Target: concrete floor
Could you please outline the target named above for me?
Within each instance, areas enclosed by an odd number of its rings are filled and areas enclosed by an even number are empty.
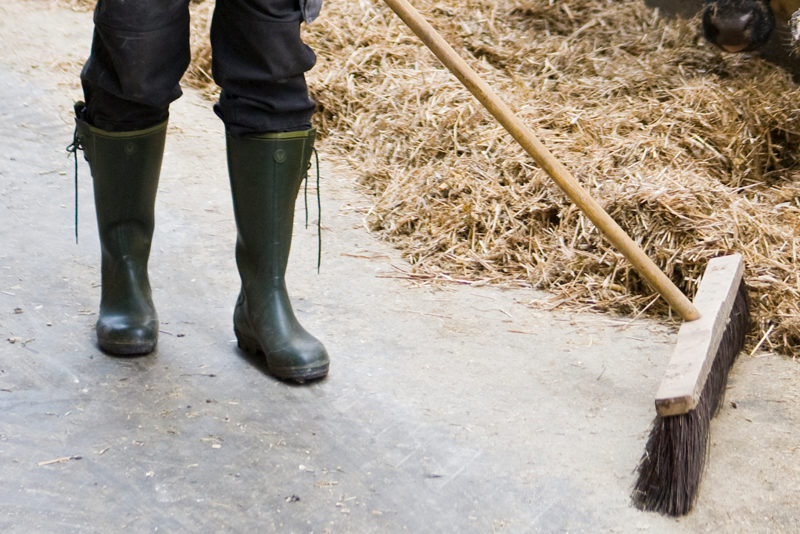
[[[797,363],[775,354],[742,355],[732,373],[727,406],[714,422],[708,469],[695,512],[678,520],[638,511],[629,505],[629,494],[653,414],[652,399],[674,342],[674,329],[661,322],[548,310],[546,293],[453,285],[431,288],[403,277],[406,266],[398,253],[366,232],[361,221],[370,200],[356,193],[349,170],[322,152],[323,249],[321,273],[316,274],[316,213],[305,229],[301,202],[288,282],[300,320],[325,342],[333,360],[329,379],[307,386],[293,386],[272,379],[236,348],[230,321],[238,282],[233,256],[235,233],[226,174],[222,127],[201,95],[190,91],[174,105],[158,201],[151,278],[162,327],[157,354],[137,359],[111,359],[95,349],[93,331],[99,294],[99,256],[88,166],[80,160],[79,243],[74,242],[72,160],[63,152],[72,135],[70,103],[81,95],[75,81],[91,35],[91,16],[29,0],[9,0],[0,6],[0,38],[6,51],[0,61],[0,116],[7,130],[0,138],[0,223],[3,229],[0,262],[0,529],[4,532],[456,532],[797,532],[800,528],[800,461]]]

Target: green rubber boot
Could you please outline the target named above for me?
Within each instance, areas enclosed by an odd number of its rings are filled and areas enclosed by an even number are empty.
[[[93,177],[94,194],[101,249],[101,303],[96,327],[97,341],[100,349],[112,355],[125,356],[143,355],[153,351],[157,342],[159,323],[152,300],[147,268],[154,226],[154,206],[166,134],[166,122],[143,130],[123,132],[108,132],[87,124],[80,107],[76,105],[76,145],[83,149]]]
[[[241,137],[227,135],[228,164],[237,230],[236,258],[242,285],[234,313],[234,329],[240,348],[248,352],[265,355],[268,371],[277,378],[299,382],[322,378],[328,374],[329,357],[322,343],[306,331],[297,321],[288,296],[284,278],[290,249],[296,198],[312,154],[315,129],[304,131],[266,134]]]

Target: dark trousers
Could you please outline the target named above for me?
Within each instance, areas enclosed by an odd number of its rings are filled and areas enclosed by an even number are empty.
[[[300,24],[311,0],[217,0],[211,27],[212,69],[214,80],[222,89],[215,111],[233,135],[298,130],[309,126],[315,105],[308,94],[304,73],[312,68],[316,60],[314,53],[300,38]],[[142,129],[167,120],[169,104],[182,94],[179,82],[190,61],[189,34],[189,0],[98,0],[94,15],[95,28],[90,56],[82,70],[81,77],[90,125],[109,131],[126,131]]]

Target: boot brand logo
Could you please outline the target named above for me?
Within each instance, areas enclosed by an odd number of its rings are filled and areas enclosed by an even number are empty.
[[[286,154],[285,150],[281,149],[277,149],[274,154],[274,160],[278,163],[282,163],[286,161]]]

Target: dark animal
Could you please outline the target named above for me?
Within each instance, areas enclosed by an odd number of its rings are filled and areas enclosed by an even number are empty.
[[[800,43],[800,14],[796,13],[800,10],[800,0],[706,0],[702,16],[702,24],[705,37],[728,52],[741,52],[755,49],[765,44],[776,26],[776,20],[789,23],[795,49]]]

